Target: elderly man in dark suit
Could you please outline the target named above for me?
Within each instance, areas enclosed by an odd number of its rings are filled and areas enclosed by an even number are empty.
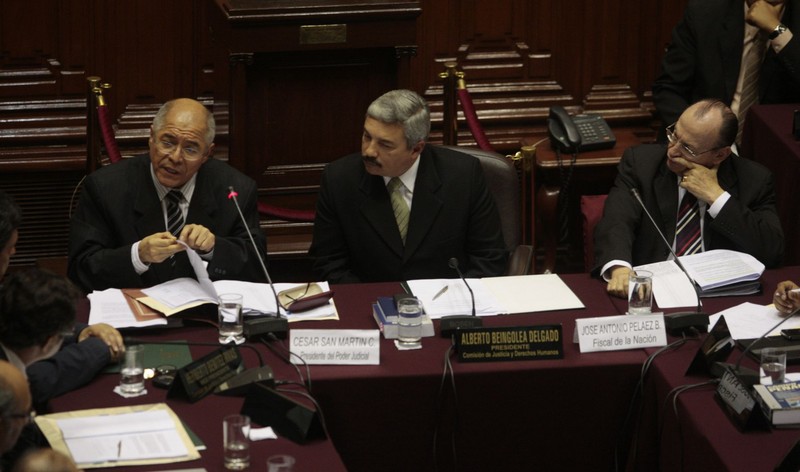
[[[632,266],[667,260],[671,253],[630,191],[633,187],[638,190],[644,203],[678,256],[711,249],[729,249],[750,254],[770,268],[782,263],[784,243],[782,229],[778,218],[772,173],[761,165],[732,153],[731,148],[737,129],[737,118],[725,104],[716,100],[703,100],[689,107],[667,131],[670,145],[642,145],[626,150],[619,164],[618,175],[605,203],[604,214],[594,231],[596,267],[593,272],[602,275],[608,282],[608,293],[624,298],[628,290],[628,277]],[[682,231],[693,225],[697,231]]]
[[[146,287],[180,277],[193,277],[193,272],[180,241],[198,252],[208,264],[207,270],[211,279],[263,280],[259,262],[247,233],[252,233],[259,251],[264,258],[265,238],[258,224],[256,182],[226,164],[212,158],[215,127],[213,115],[199,102],[189,99],[178,99],[166,103],[154,117],[149,140],[149,156],[139,156],[101,169],[87,178],[78,207],[71,223],[69,261],[69,277],[86,291],[115,288]],[[247,224],[243,224],[233,203],[228,197],[230,185],[238,192]]]
[[[466,277],[498,276],[504,274],[508,255],[504,245],[498,212],[486,185],[479,161],[471,156],[425,144],[431,126],[427,103],[415,92],[395,89],[376,99],[367,109],[360,153],[350,155],[329,164],[324,172],[318,201],[311,254],[315,259],[314,266],[320,277],[335,283],[394,281],[422,278],[450,278],[456,275],[448,264],[449,258],[456,258]]]

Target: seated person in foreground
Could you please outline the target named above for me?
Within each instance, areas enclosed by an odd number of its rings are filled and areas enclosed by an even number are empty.
[[[618,166],[618,175],[605,203],[604,214],[594,231],[596,268],[592,272],[608,281],[608,293],[621,297],[627,296],[629,275],[632,266],[667,260],[672,256],[651,222],[631,193],[631,189],[637,189],[645,205],[678,256],[714,249],[728,249],[750,254],[769,267],[775,267],[782,262],[784,244],[781,226],[777,215],[775,194],[772,174],[763,165],[733,154],[731,148],[737,133],[738,121],[727,106],[717,100],[702,100],[685,110],[677,122],[667,127],[668,145],[641,145],[626,150]]]
[[[228,279],[263,281],[263,275],[248,234],[252,234],[258,249],[264,258],[265,237],[259,226],[255,182],[223,162],[213,159],[215,124],[213,116],[201,103],[190,99],[178,99],[166,103],[157,113],[151,126],[149,141],[149,155],[141,155],[100,169],[86,179],[77,209],[71,221],[68,273],[71,279],[87,292],[109,288],[148,287],[180,277],[195,277],[180,241],[197,251],[208,264],[207,270],[211,280]],[[243,224],[229,193],[229,186],[237,192],[247,226]]]
[[[51,398],[78,388],[87,383],[124,349],[120,333],[108,325],[75,326],[75,304],[80,295],[79,290],[66,278],[38,269],[30,269],[11,274],[0,289],[0,359],[8,360],[27,375],[35,407],[40,408]]]
[[[52,357],[38,362],[34,362],[25,369],[26,362],[21,362],[17,365],[28,375],[37,405],[45,403],[51,398],[73,389],[89,380],[108,363],[116,360],[125,351],[121,333],[106,323],[90,325],[75,323],[74,328],[64,339],[62,347]],[[27,313],[32,313],[33,320],[39,319],[38,309],[48,310],[64,296],[79,296],[73,286],[64,278],[38,271],[16,274],[8,284],[21,286],[19,290],[7,292],[8,316],[23,316]],[[0,190],[0,258],[0,281],[4,278],[10,257],[14,254],[22,212],[9,195]],[[67,301],[63,300],[65,313],[72,312],[74,317],[74,307],[66,307]],[[9,323],[21,321],[10,317]],[[16,329],[11,329],[11,338]],[[28,334],[23,334],[27,343]]]
[[[66,278],[37,269],[31,269],[10,274],[0,290],[0,358],[9,362],[27,376],[33,408],[43,412],[51,396],[77,388],[90,380],[110,359],[109,350],[104,342],[95,338],[85,346],[98,349],[80,349],[57,361],[48,362],[61,348],[65,338],[74,338],[75,303],[80,294],[79,290]],[[2,467],[7,471],[19,456],[31,448],[47,446],[47,442],[34,423],[26,423],[14,447],[2,456]]]
[[[409,90],[395,90],[382,95],[369,106],[366,115],[360,153],[351,154],[329,164],[323,174],[310,253],[314,259],[314,269],[322,279],[335,283],[391,281],[425,278],[452,278],[457,276],[447,263],[455,256],[466,278],[504,275],[508,256],[503,239],[498,211],[485,182],[480,162],[472,156],[425,144],[431,127],[429,109],[423,98]]]

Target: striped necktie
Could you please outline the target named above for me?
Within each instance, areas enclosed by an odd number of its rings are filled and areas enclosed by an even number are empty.
[[[743,77],[737,116],[739,125],[736,140],[737,145],[741,145],[742,133],[747,112],[751,106],[758,103],[759,95],[759,87],[758,83],[761,66],[765,50],[766,38],[760,30],[755,36],[748,54],[742,60],[741,68]]]
[[[700,221],[699,204],[696,197],[687,191],[682,200],[679,209],[676,230],[675,251],[678,256],[694,254],[702,251],[701,228]]]
[[[185,223],[184,217],[180,207],[180,204],[183,199],[182,191],[173,189],[168,192],[165,198],[166,199],[167,219],[167,230],[176,237],[178,237]]]
[[[403,182],[397,177],[393,177],[388,183],[387,188],[389,192],[393,210],[400,234],[404,244],[405,244],[408,227],[409,216],[410,212],[407,204],[402,194]]]

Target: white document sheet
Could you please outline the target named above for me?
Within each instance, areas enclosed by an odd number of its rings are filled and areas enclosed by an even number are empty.
[[[101,291],[95,291],[89,294],[90,306],[89,324],[106,323],[116,328],[153,326],[158,325],[167,325],[167,319],[163,317],[150,320],[142,321],[137,320],[134,315],[132,309],[121,290],[112,288]]]
[[[697,294],[695,288],[686,275],[673,260],[654,263],[638,266],[634,270],[646,270],[653,273],[653,294],[660,309],[683,307],[697,307]]]
[[[493,277],[467,280],[474,293],[476,314],[480,316],[521,313],[567,309],[584,308],[582,303],[557,274],[500,277]],[[422,301],[426,313],[434,320],[447,315],[468,315],[472,313],[470,293],[461,279],[420,279],[407,282],[412,293]],[[436,296],[446,285],[448,289],[436,298]]]
[[[539,274],[535,275],[497,277],[483,278],[482,281],[489,289],[504,307],[504,313],[510,314],[585,308],[584,304],[557,274]]]
[[[56,421],[75,462],[79,464],[112,461],[123,461],[186,456],[189,452],[179,435],[174,421],[166,411],[144,411],[115,415],[106,415],[64,419]]]
[[[142,293],[172,308],[179,307],[193,302],[208,301],[217,304],[217,295],[212,284],[210,292],[195,280],[191,278],[185,277],[168,281],[146,289],[142,289]]]
[[[426,314],[432,319],[438,319],[444,316],[453,315],[472,315],[472,299],[468,289],[461,279],[418,279],[407,282],[412,293],[421,300]],[[481,281],[481,279],[466,279],[474,294],[475,300],[475,311],[478,316],[493,316],[504,312],[503,308],[498,302],[494,296]],[[434,296],[447,285],[447,290],[434,300]]]
[[[754,257],[748,254],[729,250],[711,250],[689,256],[684,256],[680,259],[687,271],[702,289],[706,290],[738,282],[758,279],[766,267]]]
[[[751,339],[760,337],[788,315],[775,310],[774,305],[763,306],[747,302],[722,311],[709,317],[709,329],[714,326],[723,314],[733,339]],[[785,322],[776,329],[769,332],[768,336],[779,336],[781,329],[800,328],[800,317],[796,317]]]

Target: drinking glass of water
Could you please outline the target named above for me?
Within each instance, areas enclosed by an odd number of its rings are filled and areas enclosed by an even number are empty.
[[[144,346],[139,344],[127,346],[122,360],[120,386],[121,391],[126,394],[138,394],[144,390],[144,377],[143,360]]]
[[[243,470],[249,467],[250,463],[249,445],[250,419],[247,415],[233,414],[224,417],[223,422],[224,467],[229,470]]]
[[[760,384],[778,384],[785,382],[786,360],[786,352],[779,349],[771,348],[764,348],[761,352],[761,375]]]
[[[219,314],[219,342],[226,345],[232,341],[236,344],[244,343],[243,328],[242,299],[242,294],[227,293],[219,295],[218,316]]]
[[[421,347],[422,323],[422,315],[423,309],[420,301],[415,298],[403,298],[397,301],[398,317],[398,342],[402,347],[411,348]]]
[[[640,271],[631,272],[629,276],[628,300],[629,304],[627,313],[631,315],[646,314],[651,314],[652,300],[653,274],[650,271],[638,270]]]

